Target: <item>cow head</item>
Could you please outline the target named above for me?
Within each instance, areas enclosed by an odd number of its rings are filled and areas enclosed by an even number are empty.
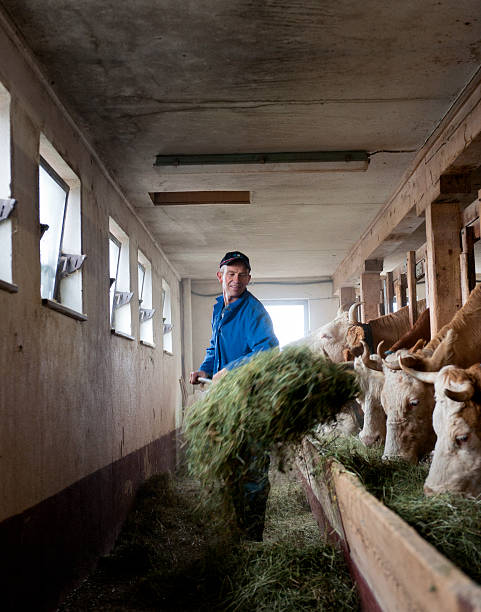
[[[370,356],[366,342],[362,341],[363,349],[363,353],[361,357],[356,357],[354,361],[354,369],[357,374],[360,389],[360,393],[357,399],[364,413],[364,423],[362,431],[359,433],[359,437],[366,446],[371,446],[377,443],[384,443],[386,435],[386,416],[382,407],[381,400],[381,392],[384,381],[384,377],[381,361],[377,355]]]
[[[349,312],[339,311],[335,319],[317,330],[309,342],[311,349],[320,352],[324,351],[332,361],[338,363],[344,360],[343,351],[349,347],[346,340],[348,331],[352,325],[351,321],[354,316],[354,311],[360,304],[356,303],[351,306]]]
[[[433,424],[437,437],[432,463],[424,489],[427,495],[449,492],[455,492],[469,496],[477,496],[481,494],[481,366],[475,365],[468,369],[464,369],[453,366],[445,366],[438,372],[423,372],[411,371],[411,376],[420,378],[427,384],[434,385],[436,403],[433,414]]]
[[[452,348],[455,338],[454,332],[449,331],[444,339],[431,356],[427,356],[421,353],[414,354],[404,348],[386,357],[383,361],[383,368],[385,379],[381,397],[381,401],[387,417],[386,428],[386,441],[384,455],[387,459],[399,457],[408,461],[415,463],[434,448],[435,436],[432,424],[432,415],[435,401],[433,386],[413,376],[402,368],[410,367],[419,371],[438,371],[452,355]]]

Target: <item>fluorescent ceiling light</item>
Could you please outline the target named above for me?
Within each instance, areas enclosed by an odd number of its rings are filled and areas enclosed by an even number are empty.
[[[369,154],[365,151],[316,151],[310,152],[254,153],[224,154],[172,155],[157,155],[154,166],[163,168],[163,173],[188,174],[233,173],[286,172],[326,172],[366,171],[369,163]]]
[[[250,191],[180,191],[178,192],[155,192],[149,193],[151,199],[154,205],[160,206],[175,205],[201,205],[224,204],[250,204]]]

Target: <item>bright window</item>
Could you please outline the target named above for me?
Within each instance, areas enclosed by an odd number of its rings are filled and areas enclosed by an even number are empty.
[[[45,161],[41,160],[39,170],[40,221],[41,227],[40,253],[41,269],[41,298],[52,299],[57,299],[57,271],[62,242],[69,189],[65,183]]]
[[[130,266],[129,239],[127,235],[111,217],[109,220],[109,261],[110,291],[110,316],[111,326],[114,331],[129,335],[131,335],[131,306],[130,304],[133,294],[130,290]]]
[[[152,309],[152,269],[150,261],[146,258],[140,250],[138,252],[138,285],[139,307],[139,322],[140,330],[139,334],[141,342],[146,342],[150,344],[154,343],[153,332],[153,316],[156,309]]]
[[[81,186],[79,178],[66,163],[46,138],[42,134],[40,142],[39,185],[39,210],[41,237],[40,242],[41,286],[41,298],[55,301],[80,313],[82,312],[82,265],[86,256],[82,254],[81,235]]]
[[[279,341],[281,347],[293,341],[300,339],[307,335],[308,331],[308,300],[275,300],[270,301],[262,301],[271,318],[273,323],[275,333]]]
[[[173,352],[172,323],[171,293],[170,287],[166,281],[162,279],[163,310],[163,349],[171,353]]]
[[[0,84],[0,219],[0,279],[12,284],[12,221],[9,217],[10,211],[10,206],[8,201],[11,195],[11,162],[10,139],[10,96],[7,90]]]

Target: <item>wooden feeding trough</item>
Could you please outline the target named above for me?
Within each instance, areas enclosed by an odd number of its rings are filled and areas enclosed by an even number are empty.
[[[306,439],[298,459],[298,465],[311,507],[320,527],[330,539],[340,543],[358,586],[364,610],[390,612],[422,611],[451,612],[481,611],[481,588],[421,537],[417,532],[383,504],[367,492],[357,477],[345,471],[342,465],[334,461],[327,467],[323,467],[315,447]]]

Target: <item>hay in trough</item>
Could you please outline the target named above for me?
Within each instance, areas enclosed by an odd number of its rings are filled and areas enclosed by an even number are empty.
[[[305,435],[313,430],[317,424],[331,421],[344,403],[356,396],[358,388],[354,375],[342,366],[314,353],[308,347],[288,347],[280,353],[277,349],[260,353],[243,366],[229,372],[205,394],[205,398],[193,405],[187,415],[185,431],[189,471],[204,483],[215,484],[226,484],[242,476],[246,468],[245,457],[264,453],[276,447],[281,451],[290,445],[299,443]]]
[[[335,458],[348,470],[356,474],[369,492],[375,496],[416,530],[425,539],[475,581],[481,584],[481,499],[466,498],[455,494],[445,494],[428,497],[423,494],[423,487],[429,468],[426,463],[414,465],[401,461],[382,461],[382,448],[367,448],[356,438],[340,438],[320,441],[316,445],[327,462]]]

